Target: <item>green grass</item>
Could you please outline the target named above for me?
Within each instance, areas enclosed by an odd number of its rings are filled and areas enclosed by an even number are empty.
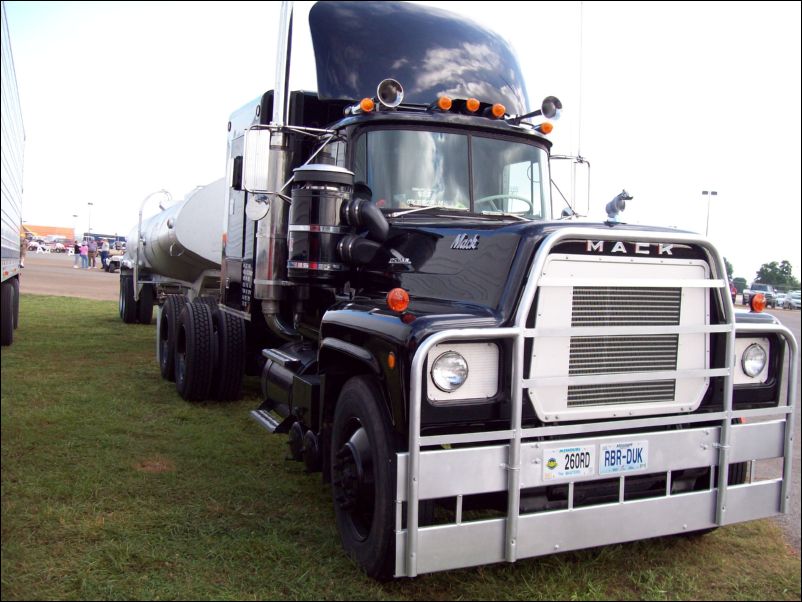
[[[732,526],[701,538],[664,538],[471,569],[465,569],[383,584],[368,579],[345,556],[338,543],[329,491],[317,475],[306,475],[300,463],[286,461],[286,437],[269,435],[247,417],[258,402],[258,381],[249,380],[244,401],[227,404],[193,404],[181,401],[172,384],[160,379],[154,351],[154,326],[125,325],[118,319],[116,303],[24,295],[14,346],[2,348],[2,599],[518,599],[534,600],[657,599],[800,599],[800,558],[784,544],[779,528],[770,520]]]

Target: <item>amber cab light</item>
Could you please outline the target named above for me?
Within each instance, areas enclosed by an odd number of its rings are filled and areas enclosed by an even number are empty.
[[[500,118],[504,116],[506,112],[506,109],[504,105],[497,103],[492,106],[492,115],[496,118]]]
[[[550,134],[553,130],[553,124],[549,122],[545,122],[540,124],[535,128],[539,131],[544,134]]]
[[[469,112],[475,112],[479,109],[480,105],[480,103],[477,99],[473,98],[469,98],[466,102],[466,107]]]
[[[762,312],[766,307],[766,298],[762,293],[758,293],[751,297],[750,302],[750,307],[751,311],[756,312]]]
[[[401,312],[407,309],[410,300],[407,292],[401,288],[393,288],[387,295],[387,304],[390,309],[397,312]]]
[[[451,109],[452,105],[452,101],[449,97],[445,96],[440,96],[437,101],[437,107],[443,111],[447,111]]]
[[[360,102],[360,109],[364,112],[371,112],[375,108],[375,104],[372,99],[365,97]]]

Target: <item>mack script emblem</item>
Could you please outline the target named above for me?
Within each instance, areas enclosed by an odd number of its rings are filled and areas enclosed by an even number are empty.
[[[672,255],[673,244],[657,243],[647,243],[643,242],[635,243],[625,243],[621,241],[612,242],[612,241],[595,241],[588,240],[586,243],[586,251],[604,253],[605,251],[605,244],[612,244],[612,248],[608,249],[610,253],[649,255],[652,254],[652,247],[656,247],[657,255]]]
[[[477,234],[470,236],[467,234],[463,233],[456,236],[451,246],[451,249],[466,250],[476,250],[479,245],[479,240],[480,236]]]

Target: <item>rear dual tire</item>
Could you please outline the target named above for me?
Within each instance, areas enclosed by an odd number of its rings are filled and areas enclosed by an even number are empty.
[[[201,401],[209,398],[220,401],[236,400],[240,397],[245,358],[245,328],[242,320],[219,309],[212,300],[198,299],[190,303],[183,302],[183,308],[177,309],[182,302],[168,299],[171,305],[167,317],[167,345],[170,345],[169,337],[170,319],[175,324],[175,311],[179,312],[175,334],[173,351],[174,363],[173,372],[177,390],[183,399],[190,401]]]
[[[119,313],[123,322],[129,324],[135,323],[148,324],[152,323],[153,310],[155,295],[153,285],[147,284],[143,285],[139,294],[139,300],[134,299],[135,285],[132,274],[121,274],[120,278],[119,297]]]

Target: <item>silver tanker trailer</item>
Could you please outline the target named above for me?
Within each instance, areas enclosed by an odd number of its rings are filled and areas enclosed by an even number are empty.
[[[153,307],[166,293],[182,293],[191,300],[202,295],[219,296],[220,261],[222,245],[222,215],[225,196],[225,182],[221,179],[204,186],[199,186],[185,198],[144,221],[128,233],[126,251],[120,261],[120,316],[125,323],[139,322],[147,324],[151,323]]]

